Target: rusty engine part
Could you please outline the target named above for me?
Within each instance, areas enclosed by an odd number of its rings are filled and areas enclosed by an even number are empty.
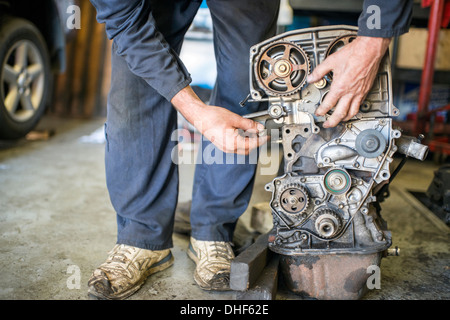
[[[281,42],[270,43],[262,49],[262,53],[254,67],[255,67],[256,80],[264,91],[269,95],[289,95],[298,91],[305,83],[309,68],[309,64],[308,57],[304,51],[298,46],[291,42],[279,41]]]
[[[356,116],[334,128],[325,128],[321,126],[328,116],[316,116],[315,111],[327,93],[333,80],[332,73],[313,85],[306,83],[306,76],[329,55],[339,50],[356,38],[357,28],[349,26],[329,26],[291,31],[281,34],[256,45],[250,48],[251,74],[249,102],[268,101],[268,110],[245,116],[265,124],[273,139],[281,141],[283,151],[284,173],[265,186],[266,190],[272,193],[270,204],[273,215],[273,226],[268,245],[271,250],[281,255],[280,263],[289,287],[293,291],[321,299],[359,299],[364,291],[365,281],[371,275],[365,271],[371,264],[379,265],[382,257],[388,255],[392,242],[391,234],[380,214],[380,195],[377,191],[388,185],[392,178],[391,167],[396,152],[422,160],[426,157],[428,148],[420,143],[419,139],[402,136],[402,131],[393,127],[392,118],[399,115],[399,110],[392,104],[392,94],[390,60],[387,52],[381,63],[378,74],[371,89]]]

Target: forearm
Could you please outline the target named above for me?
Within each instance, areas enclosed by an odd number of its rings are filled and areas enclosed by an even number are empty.
[[[413,0],[365,0],[363,4],[362,12],[358,20],[358,36],[376,37],[391,38],[408,32],[411,21],[412,15]]]
[[[195,126],[195,124],[200,122],[204,113],[208,107],[195,93],[190,86],[187,86],[181,90],[172,98],[171,102],[174,107],[181,113],[186,120]]]
[[[385,54],[390,44],[392,38],[360,36],[359,36],[354,40],[358,42],[358,46],[362,51],[362,49],[370,56],[378,60],[381,60]]]
[[[175,94],[185,87],[191,82],[191,78],[183,63],[156,27],[156,22],[152,14],[151,2],[139,0],[91,0],[97,11],[97,19],[99,23],[104,23],[107,36],[114,41],[114,49],[116,54],[123,57],[127,63],[131,71],[137,76],[143,79],[169,101],[172,99]]]

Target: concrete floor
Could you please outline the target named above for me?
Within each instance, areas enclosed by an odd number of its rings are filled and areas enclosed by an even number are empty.
[[[105,185],[103,157],[105,146],[101,143],[82,143],[79,138],[90,134],[102,126],[103,119],[85,121],[45,117],[37,129],[55,129],[55,135],[48,140],[36,141],[21,140],[13,142],[0,141],[0,263],[0,300],[22,299],[77,300],[87,299],[87,281],[95,267],[104,261],[107,253],[114,245],[116,236],[115,215],[110,203]],[[394,245],[401,247],[401,256],[382,259],[381,268],[381,289],[370,290],[364,298],[370,300],[395,299],[450,299],[450,260],[448,227],[432,219],[411,199],[405,193],[405,187],[418,191],[425,191],[433,177],[433,173],[438,167],[432,163],[410,160],[393,183],[391,195],[383,205],[383,216],[393,234]],[[209,300],[235,300],[235,292],[206,292],[196,286],[192,277],[194,265],[186,255],[188,236],[174,234],[174,266],[149,278],[140,291],[130,298],[131,300],[152,299],[182,300],[186,299]],[[190,200],[193,165],[180,165],[180,201]],[[269,200],[269,194],[263,190],[263,185],[272,179],[267,176],[258,176],[252,204]],[[277,299],[282,300],[301,299],[290,293],[280,284]],[[250,216],[248,211],[241,219],[248,227]]]

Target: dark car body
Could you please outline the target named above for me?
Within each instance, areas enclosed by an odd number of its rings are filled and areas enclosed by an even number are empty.
[[[79,1],[73,0],[0,0],[0,15],[7,14],[26,19],[34,23],[41,32],[47,44],[51,59],[52,70],[56,72],[61,72],[65,71],[66,61],[65,46],[66,42],[75,35],[76,30],[67,28],[66,20],[70,17],[70,13],[67,13],[68,8],[73,5],[79,5]]]
[[[64,72],[66,67],[66,42],[75,36],[77,25],[70,22],[78,15],[77,19],[82,20],[78,1],[70,0],[0,0],[0,125],[0,139],[16,139],[24,136],[36,126],[51,99],[52,93],[52,79],[54,74]]]

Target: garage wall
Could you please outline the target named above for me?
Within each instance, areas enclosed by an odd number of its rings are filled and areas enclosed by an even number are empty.
[[[81,11],[81,29],[77,30],[75,38],[70,41],[66,46],[67,64],[66,71],[62,74],[56,75],[54,83],[54,87],[53,102],[49,108],[49,112],[60,116],[83,118],[102,117],[106,115],[106,99],[110,81],[110,53],[111,41],[108,40],[105,34],[104,26],[96,22],[96,10],[88,0],[80,0],[79,3]]]

